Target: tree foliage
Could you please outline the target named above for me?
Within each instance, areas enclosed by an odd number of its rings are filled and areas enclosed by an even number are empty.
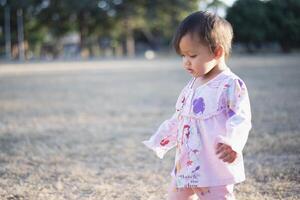
[[[181,0],[168,0],[162,1],[154,0],[150,1],[144,0],[82,0],[78,1],[70,0],[8,0],[5,6],[10,6],[11,22],[11,28],[14,42],[17,42],[16,38],[17,34],[16,25],[16,10],[21,8],[24,14],[25,40],[28,42],[30,49],[35,49],[36,47],[46,43],[51,43],[57,50],[59,39],[63,36],[71,32],[77,32],[80,36],[80,49],[90,48],[93,45],[98,44],[103,38],[108,40],[111,47],[120,48],[124,48],[127,54],[134,53],[135,46],[134,42],[142,35],[154,48],[162,43],[170,41],[172,34],[178,23],[181,20],[189,13],[197,9],[199,0],[193,0],[189,1]],[[3,4],[0,8],[0,21],[1,30],[5,29],[4,28],[2,11],[4,10]],[[3,43],[3,30],[0,35]]]
[[[275,42],[279,43],[284,51],[288,51],[292,48],[299,47],[300,27],[300,0],[284,0],[286,1],[278,0],[263,1],[257,0],[237,0],[227,11],[227,19],[233,26],[236,41],[243,43],[247,46],[249,51],[253,51],[253,47],[259,47],[266,42]]]
[[[268,17],[271,22],[268,31],[268,41],[278,41],[284,51],[287,52],[292,49],[300,46],[300,0],[284,0],[286,1],[278,0],[273,0],[266,3]]]

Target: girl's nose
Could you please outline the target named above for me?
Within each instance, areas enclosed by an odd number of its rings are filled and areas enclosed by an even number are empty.
[[[188,58],[184,57],[182,58],[183,60],[183,64],[185,67],[190,66],[190,62]]]

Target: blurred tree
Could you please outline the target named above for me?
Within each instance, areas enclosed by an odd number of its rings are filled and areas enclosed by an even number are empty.
[[[170,42],[172,38],[174,32],[176,28],[179,24],[181,20],[182,20],[189,14],[194,11],[198,11],[199,0],[194,0],[186,1],[182,0],[164,1],[152,0],[154,1],[146,1],[146,11],[144,17],[146,23],[141,30],[145,36],[151,44],[152,48],[157,49],[161,46],[170,46]]]
[[[42,46],[45,42],[47,38],[46,37],[49,32],[49,27],[47,27],[47,23],[41,19],[40,20],[41,14],[42,11],[43,13],[45,9],[48,8],[49,4],[49,0],[31,0],[28,4],[26,10],[25,8],[24,18],[25,38],[28,42],[28,46],[29,54],[33,54],[28,56],[29,57],[36,55],[39,55]]]
[[[211,2],[207,2],[207,8],[213,9],[212,10],[216,13],[218,13],[218,10],[221,9],[227,8],[227,5],[221,0],[212,0]]]
[[[5,58],[9,60],[10,58],[11,60],[11,40],[10,21],[10,6],[8,5],[6,0],[0,0],[0,13],[2,13],[4,14],[0,16],[1,21],[3,21],[3,24],[2,27],[0,22],[0,56],[1,58],[3,54],[4,56],[5,54]],[[5,48],[1,48],[2,46]]]
[[[61,0],[49,0],[49,6],[42,12],[40,12],[39,19],[40,23],[47,28],[55,39],[57,41],[68,32],[78,32],[80,37],[80,49],[82,53],[87,52],[85,56],[93,56],[93,51],[92,46],[97,43],[98,37],[106,32],[111,26],[111,22],[108,18],[107,10],[101,8],[100,2],[96,0],[83,0],[76,2],[69,0],[59,1]]]
[[[121,1],[114,1],[115,3],[117,26],[121,28],[122,32],[118,32],[121,34],[118,36],[124,37],[125,48],[127,56],[131,57],[135,56],[135,49],[134,30],[138,29],[144,26],[145,22],[143,18],[142,17],[145,12],[145,4],[146,0],[125,0]]]
[[[114,7],[116,11],[116,16],[115,18],[116,22],[115,26],[113,30],[113,35],[120,38],[124,38],[125,48],[127,55],[131,57],[135,55],[135,46],[136,34],[141,33],[148,41],[153,49],[157,49],[165,41],[169,42],[176,27],[183,18],[189,13],[194,10],[197,10],[199,0],[183,1],[185,0],[170,0],[162,1],[154,0],[150,1],[144,0],[114,0],[115,4]]]
[[[13,53],[17,42],[17,33],[16,29],[17,19],[17,10],[22,8],[25,34],[26,53],[32,52],[36,55],[40,54],[42,46],[46,46],[54,57],[59,56],[61,52],[60,39],[69,32],[78,32],[80,36],[80,48],[92,52],[91,46],[104,44],[113,48],[117,54],[122,55],[124,51],[128,56],[135,56],[135,42],[140,35],[146,38],[154,50],[163,45],[169,44],[173,33],[176,27],[184,17],[194,10],[198,10],[198,4],[200,0],[193,0],[189,1],[181,0],[168,0],[162,1],[154,0],[150,1],[144,0],[84,0],[78,1],[66,0],[62,1],[58,0],[9,0],[11,18],[12,46]],[[1,24],[0,41],[3,43],[3,33],[4,25]],[[0,19],[2,24],[4,15],[2,15],[4,8],[0,7],[1,14]]]
[[[267,1],[251,0],[239,0],[234,3],[232,7],[227,10],[227,20],[230,21],[234,28],[234,32],[236,41],[246,44],[246,46],[249,52],[253,52],[256,47],[260,47],[262,43],[271,42],[278,42],[284,52],[289,52],[293,48],[300,48],[300,0],[271,0]]]
[[[148,30],[148,33],[152,33],[155,38],[159,38],[160,34],[163,36],[167,44],[171,41],[173,35],[176,28],[183,19],[189,14],[194,11],[198,11],[199,0],[192,0],[188,1],[182,0],[176,0],[170,1],[153,1],[151,5],[147,5],[147,26],[145,30]]]
[[[272,0],[266,3],[268,17],[271,22],[270,26],[268,28],[268,35],[267,39],[274,42],[278,41],[281,47],[284,52],[289,52],[293,48],[300,48],[300,0],[284,0],[286,1],[278,0]]]
[[[107,5],[108,9],[102,9],[101,8],[101,2],[105,1],[89,0],[82,0],[76,3],[72,0],[65,0],[68,12],[72,23],[77,22],[75,27],[78,31],[80,36],[80,46],[81,50],[88,49],[88,54],[92,54],[90,55],[93,56],[92,43],[97,42],[97,38],[106,32],[105,30],[110,29],[112,26],[109,20],[109,11],[113,12],[109,7],[108,3]],[[102,7],[103,8],[103,4]]]
[[[36,38],[39,33],[35,31],[32,31],[33,25],[35,20],[32,13],[33,9],[33,5],[38,2],[35,0],[25,0],[21,1],[15,0],[6,1],[5,6],[9,6],[10,26],[11,34],[11,38],[12,49],[11,47],[12,54],[12,58],[16,59],[18,57],[23,57],[24,53],[28,56],[29,51],[31,46],[29,44],[33,44]],[[0,7],[1,11],[0,20],[4,21],[3,17],[2,12],[3,7]],[[3,26],[2,30],[5,27]]]
[[[234,32],[235,37],[235,41],[243,43],[246,45],[248,52],[253,52],[255,48],[260,47],[267,37],[268,31],[271,25],[267,15],[265,3],[259,0],[237,0],[233,5],[233,6],[228,9],[226,19],[232,24]]]

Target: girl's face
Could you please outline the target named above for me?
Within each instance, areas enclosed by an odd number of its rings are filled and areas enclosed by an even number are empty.
[[[195,77],[205,77],[217,64],[217,60],[216,62],[215,56],[211,51],[208,46],[203,45],[196,36],[192,37],[192,34],[185,34],[181,39],[179,44],[181,55],[183,59],[183,66],[189,73]]]

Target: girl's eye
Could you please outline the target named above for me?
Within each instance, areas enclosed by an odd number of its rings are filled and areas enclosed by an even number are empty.
[[[179,55],[183,58],[188,57],[193,58],[197,57],[197,55],[193,55],[189,56],[188,54],[188,56],[184,55]]]

